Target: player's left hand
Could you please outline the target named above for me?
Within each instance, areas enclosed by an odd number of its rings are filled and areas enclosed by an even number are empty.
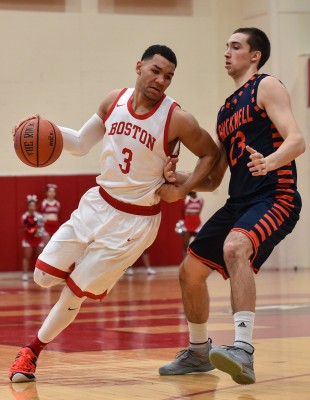
[[[263,155],[247,145],[246,150],[250,153],[249,157],[251,161],[247,164],[249,170],[252,174],[252,176],[262,176],[267,174],[268,172],[268,167],[266,159]]]

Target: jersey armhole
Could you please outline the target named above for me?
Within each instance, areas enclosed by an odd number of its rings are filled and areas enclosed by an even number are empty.
[[[178,107],[179,105],[175,102],[173,102],[170,108],[168,113],[164,131],[164,151],[166,155],[171,157],[174,158],[178,157],[180,150],[180,141],[178,141],[172,153],[173,154],[169,154],[168,141],[169,128],[172,114],[177,105]]]
[[[116,105],[121,96],[126,92],[127,88],[122,89],[121,91],[109,109],[105,116],[103,120],[103,124],[108,119]]]

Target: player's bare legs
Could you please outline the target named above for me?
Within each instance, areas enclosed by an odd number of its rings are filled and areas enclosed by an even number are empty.
[[[253,366],[253,357],[254,349],[252,345],[252,338],[254,323],[254,316],[256,300],[256,292],[254,276],[249,260],[253,251],[252,243],[248,237],[242,233],[234,231],[227,236],[224,245],[224,260],[230,277],[231,293],[231,303],[234,316],[235,334],[234,346],[224,346],[220,348],[214,348],[210,353],[210,358],[215,367],[231,375],[234,381],[241,384],[249,384],[255,382],[255,376]]]
[[[252,269],[251,270],[249,259],[253,252],[252,242],[250,240],[247,236],[239,232],[233,231],[227,237],[224,244],[224,256],[225,262],[230,278],[232,297],[231,295],[233,313],[245,310],[255,312],[256,296],[256,292],[254,276]]]
[[[207,277],[211,274],[212,270],[190,256],[187,256],[180,267],[179,274],[179,278],[182,291],[182,296],[184,308],[188,323],[189,331],[189,345],[188,349],[182,350],[176,355],[176,360],[161,367],[158,372],[162,375],[180,375],[195,372],[208,372],[214,368],[209,359],[209,354],[211,347],[211,341],[208,337],[207,322],[209,315],[209,295],[206,281]]]
[[[179,278],[182,291],[182,296],[185,314],[188,321],[198,324],[206,323],[209,316],[209,295],[206,280],[211,273],[213,271],[197,260],[190,256],[187,256],[182,264],[180,265]]]

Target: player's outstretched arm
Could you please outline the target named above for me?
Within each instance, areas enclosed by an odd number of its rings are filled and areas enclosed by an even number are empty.
[[[82,127],[79,131],[70,128],[64,127],[57,125],[60,130],[62,134],[63,140],[63,148],[67,151],[74,155],[79,155],[79,156],[87,154],[92,147],[99,142],[102,138],[104,134],[104,130],[103,123],[101,119],[98,114],[94,114]],[[27,121],[40,117],[38,113],[22,120],[13,127],[12,131],[13,137],[13,142],[17,129],[23,124]]]
[[[79,131],[69,128],[58,126],[61,132],[63,137],[64,149],[74,155],[82,156],[88,153],[92,147],[96,145],[102,138],[104,134],[104,128],[102,119],[97,115],[99,114],[94,114],[80,129]]]
[[[104,134],[104,125],[103,120],[106,114],[113,103],[119,94],[120,90],[115,90],[107,95],[100,105],[98,111],[77,131],[73,129],[60,126],[58,126],[62,133],[64,142],[64,149],[68,151],[72,154],[81,156],[87,154],[90,150],[93,147],[103,138]]]

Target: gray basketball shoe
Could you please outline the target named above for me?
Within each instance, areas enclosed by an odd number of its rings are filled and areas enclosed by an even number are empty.
[[[236,383],[241,384],[251,384],[255,383],[255,375],[253,367],[254,357],[253,355],[254,351],[254,347],[247,343],[247,347],[249,347],[250,351],[245,350],[240,348],[236,346],[223,346],[216,348],[210,349],[210,360],[215,367],[220,370],[229,374]]]
[[[195,351],[189,348],[182,350],[176,355],[176,359],[174,361],[159,368],[159,375],[181,375],[196,372],[207,372],[213,370],[214,368],[209,359],[209,353],[212,347],[211,344],[212,343],[211,339],[208,339],[207,348],[202,351]]]

